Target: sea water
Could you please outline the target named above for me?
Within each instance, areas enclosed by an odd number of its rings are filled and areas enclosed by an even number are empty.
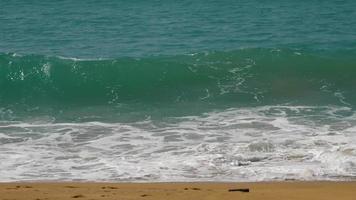
[[[49,1],[1,0],[0,5],[0,181],[46,180],[55,181],[67,180],[86,181],[259,181],[282,180],[350,180],[356,177],[356,3],[350,0],[328,1],[235,1],[221,0],[171,1],[151,0],[115,1],[111,0]]]

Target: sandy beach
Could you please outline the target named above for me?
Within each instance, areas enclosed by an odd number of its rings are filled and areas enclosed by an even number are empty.
[[[356,182],[271,182],[249,183],[81,183],[69,182],[47,183],[0,183],[0,200],[62,200],[69,199],[108,200],[151,199],[170,199],[175,200],[186,199],[248,199],[253,200],[257,199],[272,200],[282,199],[297,200],[306,200],[310,199],[315,200],[354,200],[356,196]],[[249,189],[249,191],[228,191],[235,189]]]

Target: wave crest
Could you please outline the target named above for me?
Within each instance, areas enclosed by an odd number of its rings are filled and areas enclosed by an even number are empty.
[[[299,103],[351,104],[355,98],[355,86],[356,81],[353,77],[356,71],[354,59],[345,59],[335,56],[321,56],[288,50],[262,49],[246,49],[228,52],[215,52],[184,55],[140,58],[123,58],[103,60],[85,60],[33,55],[20,56],[12,54],[0,54],[0,95],[1,105],[16,102],[40,104],[44,102],[48,103],[73,104],[106,104],[136,102],[218,102],[240,104],[255,104],[288,103],[294,102]]]

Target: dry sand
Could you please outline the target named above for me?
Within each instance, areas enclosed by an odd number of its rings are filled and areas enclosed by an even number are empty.
[[[61,200],[68,199],[72,200],[76,199],[81,200],[121,200],[132,199],[147,200],[151,199],[180,200],[188,200],[217,199],[221,200],[228,199],[236,199],[241,200],[248,199],[253,200],[257,199],[266,200],[294,200],[298,199],[309,200],[356,200],[356,182],[289,182],[255,183],[84,183],[62,182],[60,183],[0,183],[0,200]],[[249,188],[249,192],[229,192],[228,189],[238,189],[240,188]]]

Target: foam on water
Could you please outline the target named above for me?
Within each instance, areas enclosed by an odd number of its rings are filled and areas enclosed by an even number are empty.
[[[0,181],[49,180],[134,181],[248,181],[296,179],[300,180],[351,179],[356,176],[356,144],[355,140],[356,122],[356,45],[355,41],[356,23],[356,1],[234,1],[228,0],[212,1],[206,0],[184,1],[68,1],[33,1],[13,0],[0,2]]]
[[[206,113],[200,116],[191,116],[172,118],[158,121],[148,120],[130,123],[108,123],[98,122],[76,123],[55,123],[50,120],[0,122],[0,181],[33,180],[69,180],[112,181],[251,181],[295,179],[300,180],[325,180],[352,179],[356,177],[356,116],[351,108],[346,107],[280,106],[262,106],[258,107],[233,109]]]

